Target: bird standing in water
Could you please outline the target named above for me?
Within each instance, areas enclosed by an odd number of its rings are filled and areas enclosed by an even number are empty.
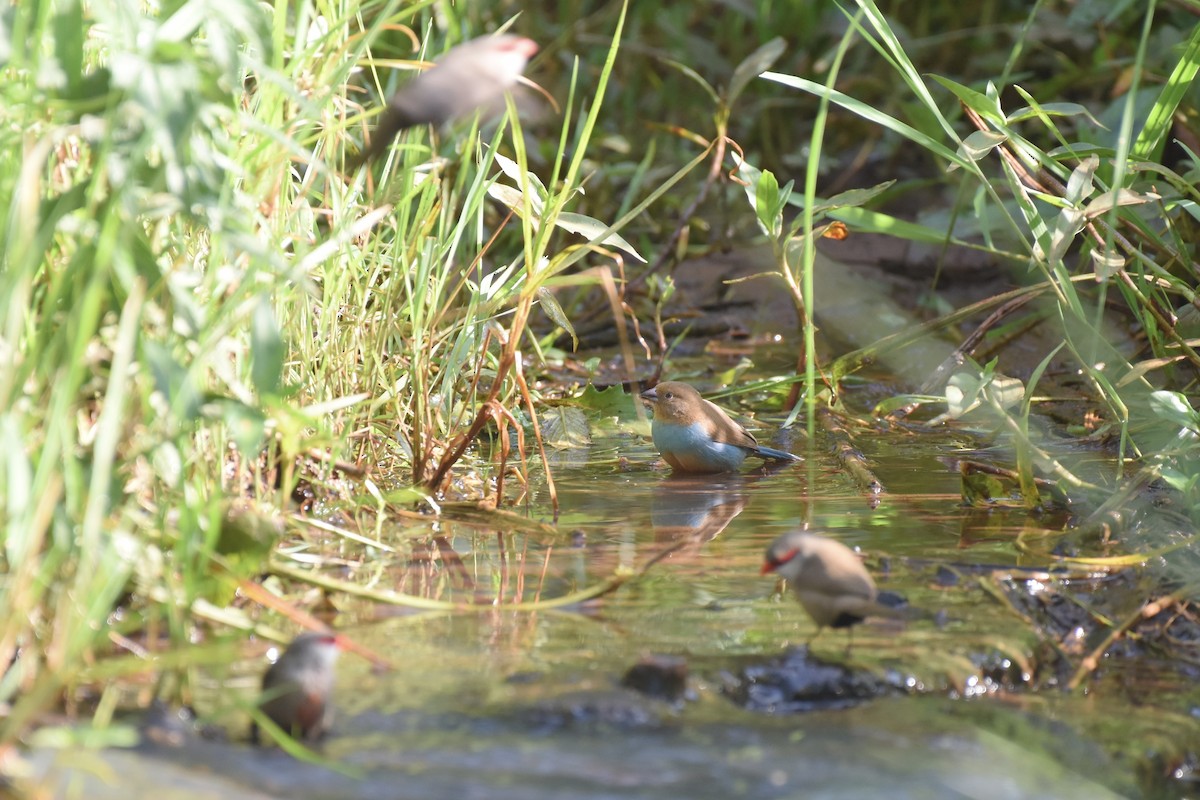
[[[900,618],[909,616],[905,611],[881,604],[875,583],[855,552],[840,542],[808,531],[792,531],[777,538],[767,549],[761,574],[775,572],[785,579],[801,605],[817,625],[817,630],[809,640],[814,640],[826,626],[849,629],[869,616]]]
[[[341,646],[340,638],[329,632],[306,632],[297,636],[286,650],[264,675],[262,683],[263,694],[259,707],[269,719],[294,738],[310,742],[318,741],[328,730],[332,722],[333,712],[330,700],[334,679],[334,668]],[[258,727],[254,724],[251,729],[251,740],[257,743],[259,739]]]
[[[641,397],[653,407],[652,436],[655,446],[666,462],[680,472],[713,473],[734,471],[740,468],[747,456],[753,455],[763,459],[786,462],[798,462],[800,458],[790,453],[759,445],[754,437],[719,407],[703,398],[691,385],[669,380],[641,393]]]
[[[396,136],[405,129],[422,124],[441,126],[476,112],[493,113],[503,109],[504,94],[517,83],[528,61],[538,51],[538,45],[530,39],[512,34],[479,37],[454,47],[441,56],[432,67],[411,80],[391,98],[371,137],[370,145],[349,161],[348,168],[352,169],[381,155]]]

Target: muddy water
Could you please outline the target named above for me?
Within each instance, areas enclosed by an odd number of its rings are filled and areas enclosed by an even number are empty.
[[[341,718],[321,754],[352,774],[237,743],[195,741],[182,748],[148,747],[76,759],[69,753],[35,752],[34,764],[51,786],[76,786],[80,797],[497,798],[939,798],[1100,797],[1139,794],[1162,780],[1139,773],[1149,738],[1116,745],[1127,735],[1176,737],[1190,730],[1186,682],[1166,668],[1135,705],[1121,691],[1025,691],[1040,645],[1039,633],[1004,601],[997,579],[1044,567],[1014,543],[1042,525],[1062,526],[1064,519],[1033,521],[1023,512],[970,513],[960,507],[958,475],[938,460],[952,444],[949,440],[875,437],[868,453],[887,492],[872,500],[859,493],[820,449],[810,449],[806,463],[769,472],[748,468],[743,475],[681,480],[651,466],[657,458],[646,441],[624,430],[598,436],[584,465],[555,472],[561,512],[555,522],[544,483],[531,485],[529,515],[548,527],[531,531],[498,530],[475,521],[385,531],[400,553],[370,570],[389,588],[475,608],[428,612],[392,611],[345,601],[342,625],[355,639],[395,662],[396,669],[379,675],[354,656],[343,657],[335,695]],[[758,576],[763,550],[776,535],[804,522],[860,549],[882,588],[899,592],[937,619],[859,625],[849,652],[844,632],[829,630],[804,650],[812,625],[772,578]],[[622,674],[647,653],[683,657],[689,673],[688,696],[677,702],[653,699],[619,687]],[[797,701],[790,689],[795,665],[831,664],[852,677],[812,703]],[[518,611],[491,608],[488,599],[547,601],[602,584],[616,575],[627,576],[619,589],[563,607]],[[229,712],[212,684],[200,703],[202,713]],[[868,680],[872,699],[856,703],[837,693]],[[243,721],[218,716],[237,736]]]

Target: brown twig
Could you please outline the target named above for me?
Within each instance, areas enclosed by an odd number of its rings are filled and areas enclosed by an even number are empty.
[[[1177,590],[1160,599],[1148,602],[1112,629],[1100,644],[1085,656],[1067,684],[1067,688],[1072,690],[1078,687],[1086,677],[1096,670],[1104,653],[1114,644],[1116,640],[1128,632],[1141,620],[1150,618],[1189,595],[1196,587],[1188,586]]]
[[[826,407],[820,407],[817,412],[818,419],[823,429],[833,438],[835,454],[843,467],[855,481],[861,491],[873,504],[877,504],[881,495],[885,493],[885,488],[869,467],[866,459],[858,448],[854,446],[850,433],[839,417]]]
[[[530,390],[523,374],[522,360],[518,352],[514,365],[514,376],[525,403],[529,415],[545,473],[547,488],[550,497],[555,518],[559,510],[556,488],[541,432],[540,425]],[[526,475],[528,471],[525,461],[524,444],[521,440],[521,455]]]

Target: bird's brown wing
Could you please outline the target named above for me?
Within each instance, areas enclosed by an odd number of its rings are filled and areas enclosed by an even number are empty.
[[[705,414],[709,420],[713,435],[715,441],[740,447],[757,448],[757,439],[742,426],[736,422],[721,408],[710,401],[703,399]]]
[[[347,160],[347,171],[351,171],[383,154],[394,139],[400,132],[423,121],[410,114],[406,109],[390,103],[384,111],[370,138],[370,145]]]
[[[305,694],[297,708],[294,721],[295,727],[304,738],[318,738],[324,733],[325,707],[324,697],[319,694],[310,692]]]
[[[866,572],[851,565],[839,563],[831,558],[818,565],[816,559],[810,558],[805,564],[796,583],[809,590],[858,598],[865,602],[873,602],[876,595],[876,588],[872,579]]]
[[[850,567],[827,563],[820,569],[808,561],[793,588],[806,606],[814,602],[813,597],[820,597],[819,604],[826,608],[831,617],[840,612],[862,617],[869,616],[879,616],[895,618],[906,618],[909,614],[904,610],[880,604],[877,600],[877,589],[869,574]]]

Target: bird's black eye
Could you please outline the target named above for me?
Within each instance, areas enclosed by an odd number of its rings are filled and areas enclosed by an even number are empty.
[[[665,399],[669,399],[667,400],[673,399],[673,393],[669,391],[664,394]]]

